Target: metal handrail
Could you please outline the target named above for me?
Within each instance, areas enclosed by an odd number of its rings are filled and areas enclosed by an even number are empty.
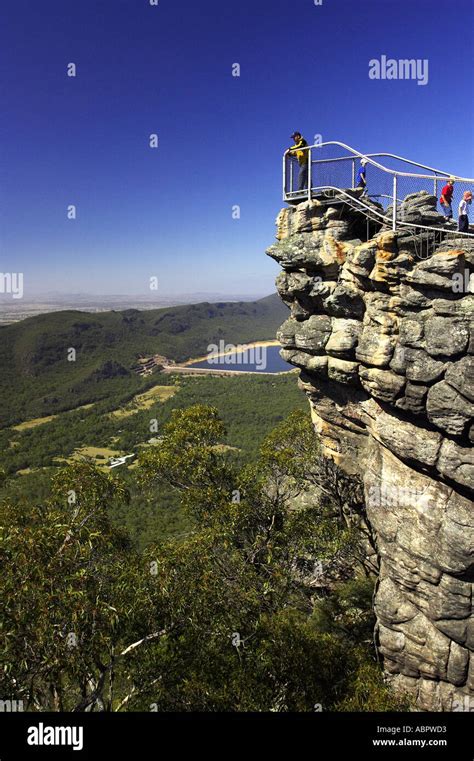
[[[362,158],[385,157],[395,159],[421,168],[435,173],[444,177],[455,177],[450,173],[413,161],[392,153],[381,152],[379,153],[356,154]],[[313,163],[318,163],[333,162],[347,160],[354,160],[356,155],[351,156],[344,156],[333,158],[313,160]],[[333,142],[331,143],[315,144],[306,148],[302,148],[299,150],[304,150],[317,147],[321,147],[323,145],[336,144],[341,145],[343,144]]]
[[[397,219],[397,184],[398,178],[404,178],[408,177],[423,180],[429,180],[434,182],[434,193],[437,194],[438,182],[443,182],[450,176],[454,181],[466,183],[474,183],[474,178],[464,178],[444,172],[394,154],[386,153],[380,153],[364,154],[339,141],[329,141],[300,148],[299,151],[308,151],[309,155],[308,166],[308,185],[307,194],[310,201],[312,197],[313,190],[331,189],[343,192],[341,188],[330,186],[312,187],[311,177],[313,164],[348,160],[353,162],[352,177],[352,185],[354,189],[355,158],[364,159],[369,163],[392,177],[393,189],[393,196],[386,196],[392,199],[392,229],[396,230],[397,224],[412,227],[417,227],[434,230],[438,229],[426,226],[403,222]],[[424,174],[394,170],[384,166],[374,159],[375,156],[380,157],[389,157],[437,174]],[[314,160],[312,156],[313,149],[320,149],[326,146],[339,146],[347,151],[352,155],[340,157]],[[286,190],[286,160],[290,152],[289,148],[283,155],[283,200],[292,200]],[[458,232],[460,236],[471,236],[474,234]],[[290,175],[292,179],[292,166],[290,162]],[[385,219],[384,215],[379,216]],[[370,209],[371,213],[375,211]]]
[[[381,157],[387,157],[402,161],[409,164],[437,173],[438,177],[442,175],[442,179],[450,178],[451,177],[455,177],[449,173],[429,167],[393,154],[387,153],[374,153],[370,154],[360,154],[360,158]],[[355,156],[345,156],[323,159],[312,159],[312,164],[337,162],[342,161],[354,161],[357,157]],[[307,147],[303,147],[299,150],[307,150],[317,146],[309,146]],[[384,168],[379,164],[374,162],[370,162],[379,167]],[[429,175],[431,180],[436,175]],[[389,170],[387,167],[387,171],[397,171],[395,170]]]
[[[336,145],[349,151],[353,156],[340,157],[340,159],[365,158],[370,163],[388,174],[413,177],[421,179],[438,179],[443,180],[448,176],[459,182],[467,182],[474,183],[474,178],[464,178],[456,175],[450,174],[396,155],[388,153],[382,153],[368,154],[362,153],[339,141],[329,141],[321,143],[315,144],[298,149],[304,151],[309,151],[331,145]],[[371,157],[373,156],[390,157],[435,173],[439,172],[440,176],[436,177],[432,175],[424,175],[416,173],[404,172],[390,169],[375,161]],[[330,161],[333,159],[323,159],[322,162],[326,161]],[[288,154],[286,150],[284,156]]]
[[[402,161],[439,174],[448,177],[452,176],[448,173],[442,171],[399,156],[394,154],[386,153],[368,153],[366,154],[360,154],[360,157],[370,158],[371,157],[387,157]],[[352,161],[357,157],[354,155],[352,156],[343,156],[324,159],[319,159],[313,160],[313,163],[319,163],[343,161]],[[320,147],[320,144],[316,145],[304,147],[298,149],[303,151],[315,147]]]
[[[452,177],[451,173],[445,172],[442,170],[436,169],[431,167],[402,157],[395,154],[387,153],[375,153],[373,154],[367,154],[368,157],[378,156],[379,157],[386,157],[396,159],[412,165],[417,166],[423,169],[431,171],[439,175],[443,175],[445,177]]]
[[[335,186],[322,186],[317,190],[330,190],[335,191],[339,194],[345,196],[346,202],[348,205],[354,207],[354,204],[360,207],[365,212],[366,216],[372,215],[378,217],[382,222],[387,223],[387,219],[386,215],[362,202],[361,199],[356,198],[346,191]],[[474,233],[463,233],[456,230],[451,230],[441,227],[434,227],[412,222],[406,222],[401,220],[397,220],[397,223],[402,226],[410,227],[435,232],[443,232],[446,234],[460,236],[468,236],[474,239]]]

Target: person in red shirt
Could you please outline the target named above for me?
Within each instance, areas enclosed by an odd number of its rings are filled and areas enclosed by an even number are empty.
[[[452,207],[452,200],[454,189],[454,178],[449,178],[446,185],[443,187],[440,198],[440,203],[447,221],[451,220],[453,216]]]

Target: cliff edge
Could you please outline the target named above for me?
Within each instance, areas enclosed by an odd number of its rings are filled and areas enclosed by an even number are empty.
[[[439,236],[406,229],[393,232],[388,225],[374,225],[371,238],[365,242],[366,219],[336,195],[332,202],[315,199],[282,210],[277,219],[277,242],[266,252],[283,267],[276,284],[281,297],[292,311],[278,332],[284,359],[301,369],[299,384],[309,397],[312,417],[326,454],[363,479],[368,517],[376,539],[380,568],[375,604],[379,649],[394,686],[414,693],[420,710],[474,710],[474,622],[472,611],[474,536],[473,489],[474,485],[473,426],[474,400],[474,240],[443,232],[444,219],[436,212],[436,198],[424,192],[408,196],[402,205],[403,219],[422,225],[439,226]]]

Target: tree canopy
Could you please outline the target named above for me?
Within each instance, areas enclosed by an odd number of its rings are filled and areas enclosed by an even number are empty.
[[[154,495],[164,486],[175,491],[190,520],[190,529],[182,536],[136,551],[124,531],[112,526],[110,504],[128,499],[127,489],[118,477],[103,473],[90,463],[74,463],[60,470],[52,480],[49,497],[38,504],[28,498],[2,501],[6,665],[3,675],[2,694],[25,701],[28,710],[287,711],[340,710],[394,710],[405,705],[388,691],[373,653],[372,577],[364,567],[358,522],[364,509],[359,484],[322,458],[308,415],[296,411],[264,440],[257,462],[239,468],[225,444],[226,429],[215,408],[200,405],[174,410],[158,443],[142,452],[135,472],[137,487]],[[361,673],[370,684],[370,695],[361,686]]]

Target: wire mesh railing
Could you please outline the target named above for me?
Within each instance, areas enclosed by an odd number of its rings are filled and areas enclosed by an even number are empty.
[[[457,208],[465,190],[472,190],[474,179],[453,176],[446,172],[388,153],[363,154],[338,141],[309,146],[306,150],[308,158],[301,163],[288,152],[283,156],[283,199],[291,203],[313,198],[328,190],[355,191],[360,201],[359,210],[368,214],[373,201],[381,205],[380,216],[389,215],[392,229],[409,226],[426,229],[435,228],[445,224],[442,207],[439,202],[442,189],[451,176],[454,180],[454,191],[452,203],[453,213],[456,217]],[[410,197],[423,191],[426,195],[427,208],[424,212],[429,224],[420,225],[410,219]],[[359,173],[361,158],[366,160],[365,171],[366,187],[358,187]],[[473,236],[472,231],[457,234]]]

